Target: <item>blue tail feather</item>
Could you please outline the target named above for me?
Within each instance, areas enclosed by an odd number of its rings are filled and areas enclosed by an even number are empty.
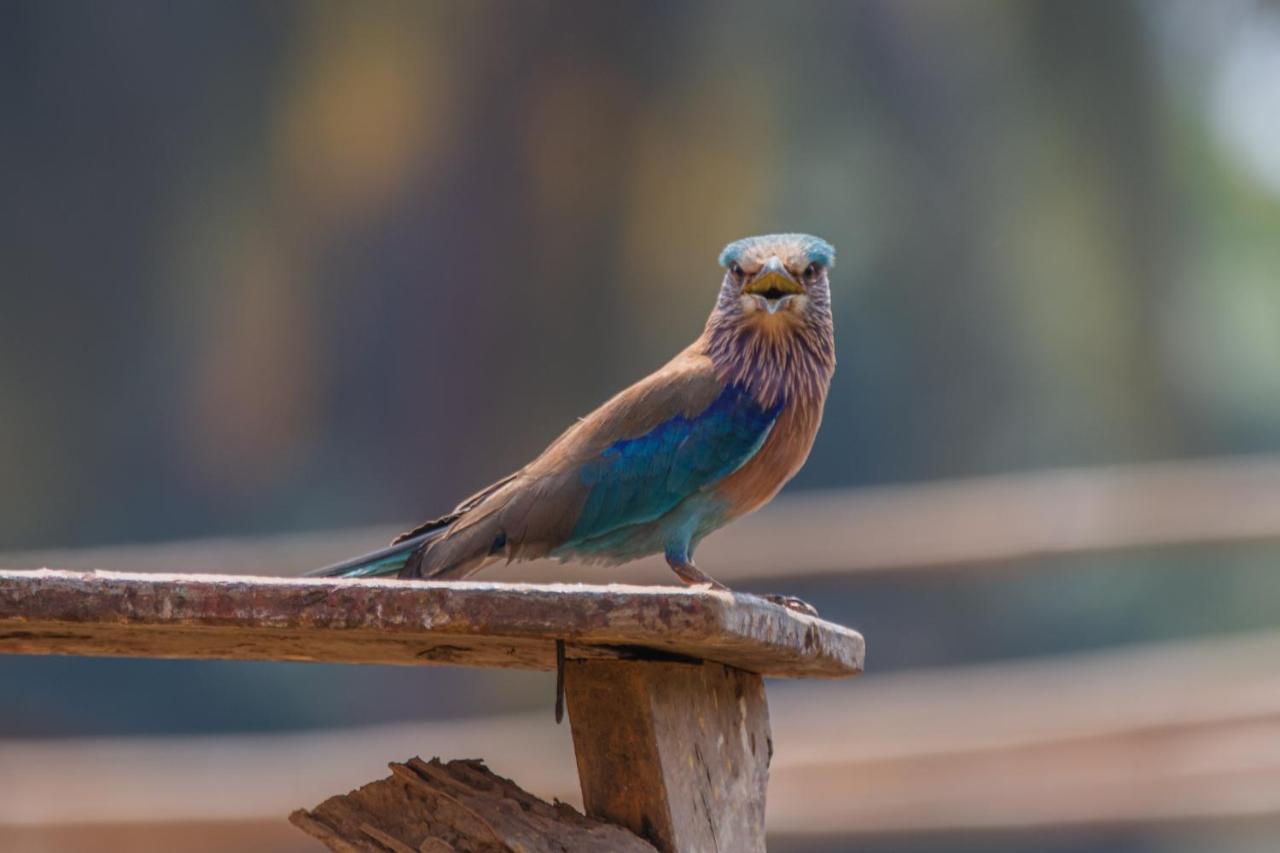
[[[437,527],[395,543],[389,547],[320,569],[307,572],[306,577],[327,577],[360,578],[397,575],[424,546],[443,532],[443,527]]]

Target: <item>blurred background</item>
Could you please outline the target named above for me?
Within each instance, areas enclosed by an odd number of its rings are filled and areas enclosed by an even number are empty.
[[[709,539],[699,562],[735,587],[796,593],[868,637],[868,674],[848,684],[772,683],[777,748],[770,797],[771,850],[1132,852],[1275,851],[1280,836],[1280,414],[1280,4],[1247,0],[1134,2],[473,3],[7,2],[0,20],[0,565],[291,574],[368,548],[522,464],[576,417],[660,364],[699,333],[718,286],[717,251],[744,234],[812,231],[838,247],[833,284],[840,364],[812,459],[775,506]],[[0,848],[7,850],[316,850],[283,816],[383,774],[387,759],[478,756],[542,796],[577,797],[567,730],[552,724],[550,675],[453,669],[0,657]],[[670,582],[665,569],[644,563],[609,574],[548,566],[493,571],[488,577]]]

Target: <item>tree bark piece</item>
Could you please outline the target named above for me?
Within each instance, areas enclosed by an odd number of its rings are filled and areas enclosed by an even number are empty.
[[[654,853],[654,847],[620,826],[586,817],[564,803],[549,804],[522,790],[512,782],[491,772],[480,761],[458,760],[442,763],[438,758],[427,762],[414,758],[405,763],[391,763],[392,776],[363,786],[345,795],[332,797],[310,811],[301,809],[290,815],[290,822],[340,853],[592,853]]]
[[[551,670],[555,665],[557,640],[565,641],[567,658],[627,659],[676,656],[712,660],[768,675],[798,677],[844,677],[861,671],[864,640],[854,631],[745,594],[666,587],[543,585],[467,582],[269,578],[235,576],[0,570],[0,653],[279,660],[397,664],[442,664]]]
[[[765,850],[765,797],[772,746],[762,677],[716,663],[627,663],[577,660],[566,663],[566,693],[586,814],[625,826],[665,853],[760,853]]]

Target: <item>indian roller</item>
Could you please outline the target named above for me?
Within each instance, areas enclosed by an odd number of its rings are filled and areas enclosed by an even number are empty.
[[[388,548],[316,572],[341,577],[463,578],[495,562],[547,558],[612,565],[659,552],[682,582],[725,588],[693,563],[694,549],[707,534],[767,503],[806,461],[819,426],[836,359],[828,277],[835,251],[825,240],[802,234],[775,234],[730,242],[718,258],[724,271],[717,301],[701,335],[659,370],[622,391],[571,426],[527,465],[467,498],[451,512],[400,535]]]

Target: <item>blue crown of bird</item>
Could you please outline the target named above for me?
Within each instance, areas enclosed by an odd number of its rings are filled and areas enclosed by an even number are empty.
[[[825,241],[805,234],[777,234],[740,239],[727,245],[718,259],[725,270],[718,297],[701,335],[660,369],[624,390],[575,423],[528,464],[464,500],[451,511],[397,537],[388,548],[312,573],[332,577],[463,578],[495,562],[544,558],[612,565],[659,552],[682,582],[724,588],[694,565],[694,549],[707,534],[767,503],[805,462],[819,427],[835,359],[828,274],[834,263],[834,249]]]

